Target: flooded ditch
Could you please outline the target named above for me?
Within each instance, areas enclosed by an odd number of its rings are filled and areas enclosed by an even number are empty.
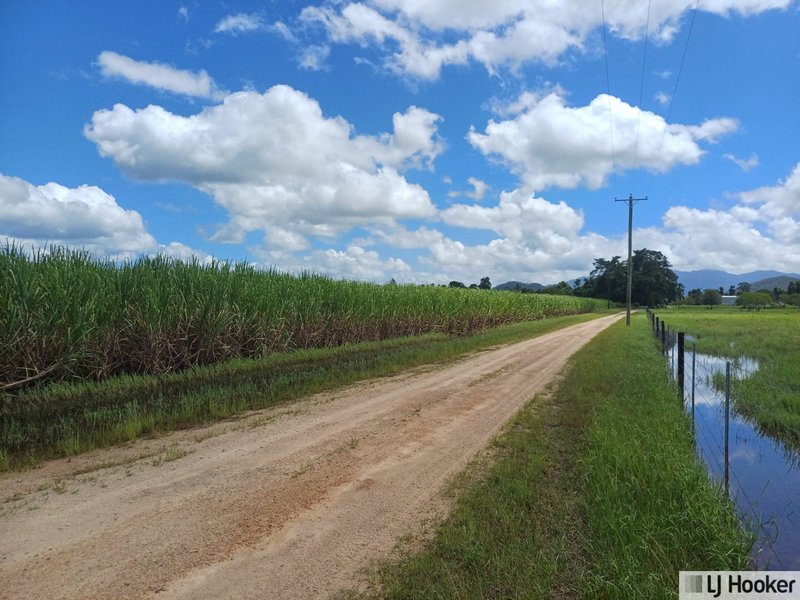
[[[757,425],[737,413],[733,400],[730,405],[729,434],[729,495],[734,500],[740,519],[758,536],[753,551],[754,568],[766,570],[800,570],[800,456],[778,441],[759,431]],[[733,360],[697,353],[695,359],[697,372],[693,374],[692,343],[687,335],[685,358],[685,382],[684,401],[687,412],[692,415],[692,380],[694,379],[694,406],[693,417],[697,451],[707,467],[710,477],[722,487],[724,478],[725,414],[725,385],[726,361],[731,362],[732,387],[735,391],[735,382],[749,377],[757,371],[759,366],[757,361],[743,357]],[[677,347],[666,356],[675,374],[677,371]]]

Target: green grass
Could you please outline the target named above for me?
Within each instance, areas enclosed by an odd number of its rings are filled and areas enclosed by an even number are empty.
[[[56,247],[31,251],[9,245],[0,249],[0,393],[52,381],[101,380],[121,374],[163,374],[238,358],[260,358],[282,352],[434,333],[462,335],[502,324],[591,311],[599,302],[581,298],[409,285],[387,285],[335,280],[309,273],[297,276],[272,270],[258,270],[246,264],[183,262],[158,255],[118,264],[93,258],[89,253]]]
[[[44,458],[73,455],[87,450],[166,431],[208,423],[253,410],[267,407],[366,378],[397,373],[410,367],[452,359],[462,354],[532,337],[597,317],[599,314],[583,314],[508,325],[466,336],[436,334],[277,354],[255,360],[234,360],[165,375],[122,376],[98,382],[49,384],[22,394],[0,398],[0,470],[28,466]]]
[[[376,588],[366,595],[390,598],[677,598],[679,570],[733,570],[747,567],[751,538],[738,523],[732,506],[708,480],[704,469],[695,458],[688,421],[666,378],[663,360],[648,332],[645,316],[637,315],[630,330],[623,323],[613,326],[573,357],[560,383],[548,396],[538,396],[522,409],[495,441],[495,461],[488,471],[470,479],[461,487],[454,509],[424,549],[379,569]]]
[[[760,369],[748,379],[732,381],[732,399],[737,410],[754,421],[765,432],[784,441],[789,446],[800,452],[800,312],[796,309],[772,309],[755,312],[730,308],[726,310],[683,309],[660,311],[655,313],[672,327],[696,337],[698,352],[724,357],[734,358],[744,355],[758,360]]]

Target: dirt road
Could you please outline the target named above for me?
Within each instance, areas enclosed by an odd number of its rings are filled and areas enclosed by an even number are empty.
[[[357,384],[273,410],[259,411],[242,419],[47,464],[31,472],[4,474],[0,485],[0,598],[316,598],[358,583],[359,573],[372,561],[388,556],[400,535],[421,531],[448,507],[441,490],[489,441],[518,409],[557,374],[568,358],[593,336],[619,318],[615,314],[530,340],[473,355],[456,363]]]

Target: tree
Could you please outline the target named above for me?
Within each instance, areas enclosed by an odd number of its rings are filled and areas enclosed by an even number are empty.
[[[466,288],[465,284],[459,281],[450,281],[448,285],[448,287],[455,288]]]
[[[788,293],[782,296],[782,301],[786,304],[800,307],[800,293]]]
[[[573,289],[566,281],[562,281],[557,284],[545,287],[539,292],[543,294],[560,295],[572,295]]]
[[[478,283],[478,288],[480,289],[489,290],[493,287],[490,281],[490,279],[488,276],[486,277],[481,278],[479,285]]]
[[[691,305],[702,305],[703,292],[700,288],[696,288],[689,291],[686,297],[686,304]]]
[[[677,276],[672,270],[669,261],[661,252],[645,249],[634,251],[632,259],[633,281],[631,303],[639,305],[658,306],[683,298],[684,286],[678,283]],[[610,259],[598,258],[594,260],[593,269],[588,278],[576,281],[571,293],[577,296],[599,298],[606,298],[608,302],[625,303],[627,293],[627,262],[615,255]]]
[[[672,271],[670,263],[661,252],[645,249],[634,251],[632,259],[633,276],[632,293],[632,304],[656,306],[672,302],[682,297],[684,288],[677,280],[677,275]],[[594,267],[588,279],[574,289],[575,295],[597,298],[606,298],[609,302],[626,303],[627,287],[627,262],[615,255],[609,260],[601,258],[594,259]]]
[[[671,266],[665,255],[658,251],[645,249],[634,251],[633,260],[633,268],[632,303],[654,307],[672,302],[680,298],[682,290],[679,286],[677,275],[671,270]]]
[[[722,303],[722,294],[717,290],[711,289],[707,289],[703,291],[702,300],[702,304],[707,306],[711,308]]]
[[[593,269],[589,277],[583,280],[579,285],[577,281],[573,292],[576,296],[599,298],[607,298],[608,302],[626,302],[626,265],[619,256],[615,256],[608,260],[599,257],[593,261]]]
[[[729,287],[727,295],[734,296],[732,295],[736,295],[736,290],[735,286],[731,285]]]
[[[790,281],[788,284],[787,288],[787,292],[790,294],[800,294],[800,281]]]
[[[760,292],[745,292],[737,296],[736,305],[750,310],[754,309],[758,310],[771,304],[772,300],[771,295]]]
[[[744,293],[751,292],[751,288],[752,288],[751,284],[747,282],[740,282],[736,287],[736,295],[739,295]]]

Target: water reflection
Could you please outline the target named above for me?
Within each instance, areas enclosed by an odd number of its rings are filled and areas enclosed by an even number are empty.
[[[800,475],[798,455],[779,442],[760,432],[758,428],[736,412],[731,405],[729,433],[729,489],[741,519],[757,533],[758,537],[754,550],[754,561],[757,568],[767,570],[800,570]],[[724,475],[724,379],[726,359],[697,353],[694,396],[694,418],[697,450],[707,466],[710,476],[721,485]],[[732,379],[741,380],[751,376],[760,368],[757,361],[745,356],[732,361]],[[685,394],[687,411],[691,411],[692,352],[687,348],[685,364]],[[676,361],[669,357],[674,370]]]

